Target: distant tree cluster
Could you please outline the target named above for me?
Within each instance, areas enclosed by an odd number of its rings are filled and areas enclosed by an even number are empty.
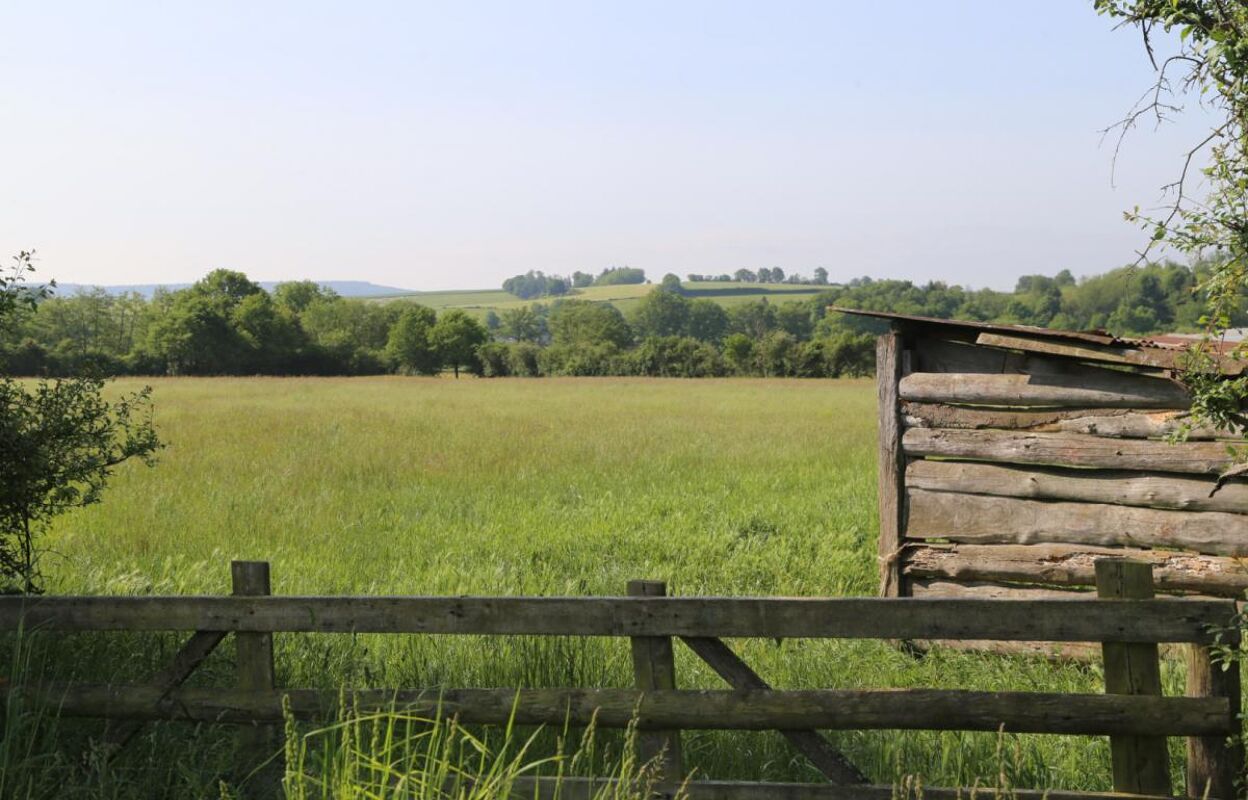
[[[148,301],[138,295],[111,296],[101,290],[45,299],[16,308],[14,324],[0,336],[0,368],[21,375],[123,374],[176,375],[266,374],[351,375],[386,373],[436,374],[444,370],[488,375],[644,375],[677,376],[738,375],[820,377],[868,374],[873,367],[872,336],[883,329],[877,320],[826,313],[829,305],[939,317],[1077,329],[1104,328],[1125,336],[1199,329],[1204,306],[1196,287],[1210,266],[1202,262],[1192,266],[1170,263],[1120,270],[1076,281],[1069,271],[1020,277],[1013,292],[865,278],[826,287],[813,297],[784,303],[727,293],[728,305],[698,295],[710,290],[684,285],[671,273],[623,314],[614,306],[561,295],[484,315],[483,321],[458,308],[441,311],[402,301],[380,303],[344,299],[312,282],[283,283],[269,293],[240,273],[218,269],[186,290],[159,293]],[[1248,326],[1248,315],[1231,322]]]
[[[570,277],[562,277],[531,270],[526,273],[517,275],[505,280],[502,285],[503,290],[522,299],[531,299],[543,297],[557,297],[565,295],[571,290],[598,285],[642,284],[646,281],[645,270],[628,267],[611,267],[604,270],[596,276],[582,271],[575,271]]]
[[[715,275],[688,274],[687,279],[691,282],[735,282],[773,284],[816,285],[820,286],[828,285],[829,274],[825,268],[819,267],[814,270],[811,278],[797,273],[787,274],[780,266],[772,268],[761,268],[756,271],[745,268],[739,269],[730,275],[726,273]]]
[[[571,280],[556,276],[549,276],[540,271],[531,271],[506,279],[502,285],[503,290],[522,299],[527,299],[550,296],[558,296],[566,294],[570,288]]]
[[[187,289],[173,292],[160,291],[150,301],[137,294],[114,296],[100,290],[44,299],[17,309],[15,323],[0,335],[0,369],[23,375],[133,374],[152,375],[353,375],[392,372],[435,374],[444,369],[476,369],[474,350],[489,337],[484,325],[461,310],[448,310],[439,315],[431,309],[407,302],[374,303],[345,299],[311,281],[280,283],[271,294],[239,272],[217,269]]]

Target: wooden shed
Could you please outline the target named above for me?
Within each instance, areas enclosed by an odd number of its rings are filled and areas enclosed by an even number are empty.
[[[1184,345],[1120,339],[1101,332],[1078,332],[837,309],[888,320],[892,329],[878,340],[880,565],[882,594],[894,596],[945,597],[1031,597],[1089,591],[1095,582],[1093,561],[1109,555],[1151,562],[1159,592],[1242,598],[1248,582],[1248,485],[1235,478],[1218,487],[1218,479],[1233,464],[1227,435],[1214,430],[1192,430],[1186,442],[1170,443],[1165,438],[1182,423],[1191,399],[1181,380]],[[1244,365],[1224,358],[1222,372],[1237,375]]]

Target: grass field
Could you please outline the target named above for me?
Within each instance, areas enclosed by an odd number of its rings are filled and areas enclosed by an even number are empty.
[[[676,594],[869,595],[876,589],[874,386],[862,381],[580,379],[486,380],[359,378],[355,379],[170,379],[154,381],[158,425],[169,446],[154,469],[126,465],[102,504],[62,518],[49,541],[56,554],[44,564],[54,593],[228,593],[230,558],[269,559],[276,593],[621,594],[629,578],[665,579]],[[278,635],[278,680],[285,685],[464,686],[631,685],[625,641]],[[874,688],[915,686],[1101,692],[1098,669],[939,651],[920,661],[878,642],[744,641],[735,645],[763,676],[782,688]],[[836,735],[837,743],[878,781],[919,773],[931,785],[991,779],[998,768],[998,737],[992,734],[855,732]],[[228,759],[228,735],[167,725],[154,729],[104,780],[116,796],[196,795]],[[169,658],[174,638],[113,636],[36,642],[41,670],[87,680],[139,679]],[[1017,785],[1108,789],[1108,743],[1076,737],[1020,737],[1006,741],[1006,765]],[[777,734],[686,733],[686,759],[703,777],[817,779]],[[679,650],[678,671],[684,686],[722,686],[690,653]],[[201,680],[230,681],[229,648],[210,661]],[[57,775],[53,796],[72,796],[70,770]],[[75,758],[69,745],[48,763]],[[1168,669],[1169,689],[1181,678]]]
[[[688,297],[711,299],[724,306],[728,307],[764,298],[773,303],[791,302],[813,298],[825,287],[795,284],[766,284],[735,282],[683,282]],[[505,309],[522,307],[535,302],[549,302],[551,298],[523,300],[500,290],[424,292],[381,298],[377,298],[374,302],[417,302],[436,309],[458,308],[483,317],[489,310],[500,312]],[[609,302],[627,314],[644,295],[656,287],[652,284],[634,284],[630,285],[594,286],[575,290],[566,297],[594,302]]]

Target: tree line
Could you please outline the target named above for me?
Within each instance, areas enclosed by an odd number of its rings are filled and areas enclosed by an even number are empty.
[[[612,305],[559,296],[487,314],[482,321],[458,308],[440,311],[400,300],[383,303],[345,299],[309,280],[280,284],[270,293],[241,273],[217,269],[186,290],[157,292],[150,300],[136,294],[114,296],[100,290],[44,299],[22,310],[0,338],[0,367],[15,375],[117,374],[176,375],[260,374],[295,375],[435,374],[445,370],[491,376],[595,375],[836,377],[868,374],[873,366],[872,337],[883,328],[878,321],[827,313],[830,305],[950,318],[1077,329],[1106,328],[1121,336],[1199,329],[1205,305],[1196,288],[1211,266],[1199,261],[1192,265],[1166,263],[1121,270],[1077,280],[1068,272],[1020,277],[1013,292],[968,289],[955,285],[863,278],[826,287],[811,299],[780,302],[738,296],[728,307],[684,289],[676,276],[668,276],[624,313]],[[1242,313],[1231,325],[1248,324]]]

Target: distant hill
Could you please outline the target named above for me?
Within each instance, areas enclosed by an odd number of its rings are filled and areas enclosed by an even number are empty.
[[[330,289],[345,297],[382,297],[412,294],[412,290],[375,284],[367,281],[330,280],[317,282],[322,286]],[[113,295],[135,292],[149,299],[159,287],[172,291],[188,288],[189,283],[115,285],[99,286],[88,284],[58,283],[56,293],[63,296],[74,294],[78,291],[99,288]],[[276,281],[258,281],[262,287],[270,291],[280,282]]]
[[[710,299],[722,306],[729,307],[762,299],[775,303],[802,301],[808,300],[833,287],[826,285],[796,284],[769,284],[709,281],[685,282],[681,284],[685,295],[692,299]],[[500,312],[536,303],[549,303],[559,298],[541,297],[525,300],[500,290],[462,290],[456,291],[418,292],[384,297],[384,302],[416,302],[435,309],[458,308],[480,318],[485,316],[489,311]],[[571,290],[564,298],[612,304],[626,314],[640,302],[641,298],[656,288],[653,283],[595,286]]]

